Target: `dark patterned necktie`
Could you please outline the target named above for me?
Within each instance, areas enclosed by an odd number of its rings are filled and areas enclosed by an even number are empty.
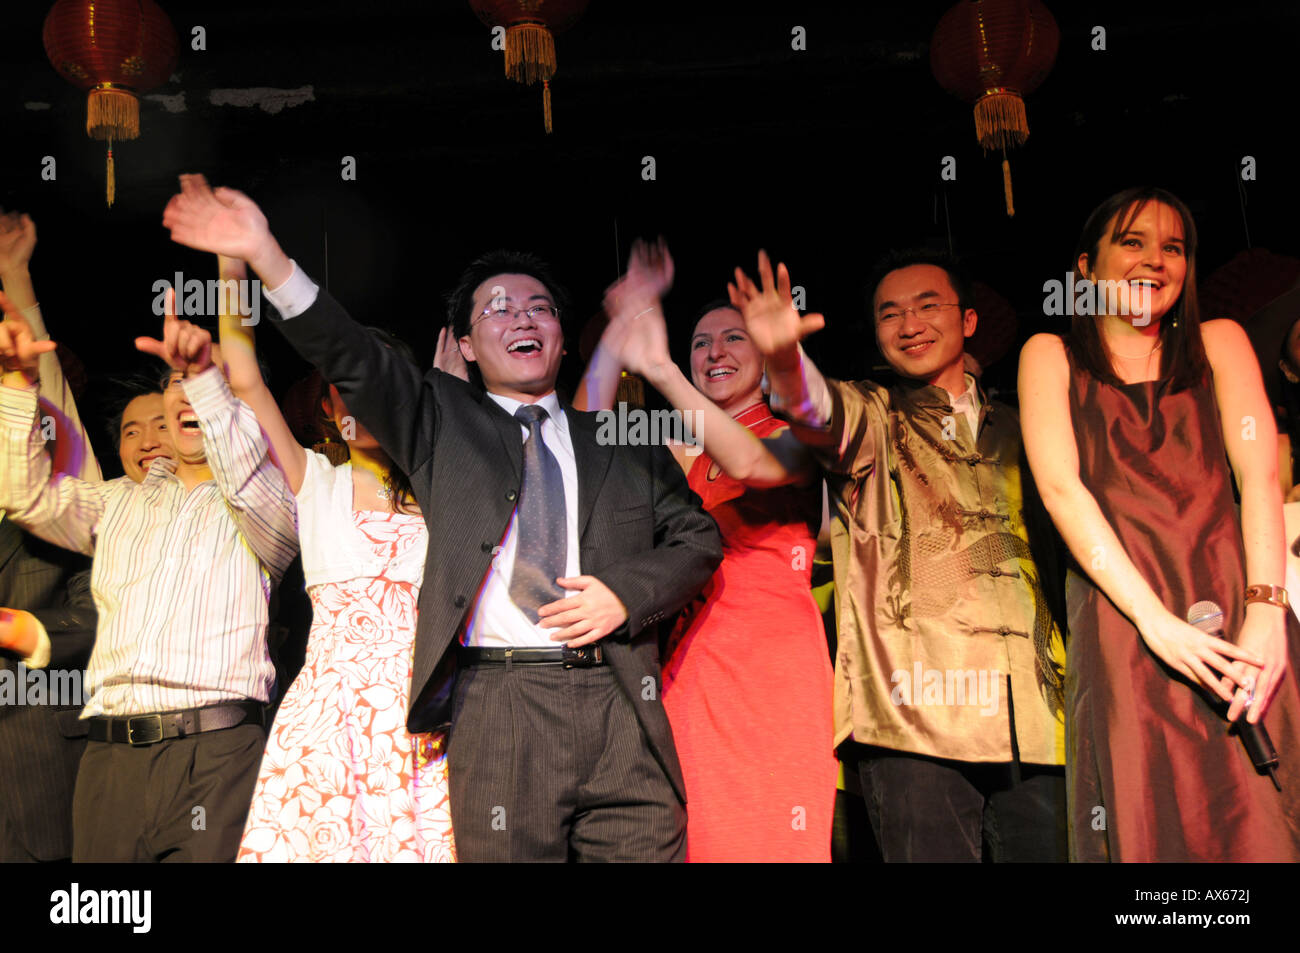
[[[563,597],[564,592],[554,580],[565,575],[567,562],[567,526],[565,492],[562,472],[557,460],[542,439],[542,423],[548,416],[547,411],[538,405],[523,405],[513,415],[528,428],[528,437],[524,445],[524,475],[517,511],[517,546],[509,592],[511,599],[535,625],[539,620],[538,607]]]

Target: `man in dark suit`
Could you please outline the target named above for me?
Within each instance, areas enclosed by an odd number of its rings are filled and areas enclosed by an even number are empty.
[[[603,446],[597,439],[597,418],[560,403],[554,389],[563,348],[560,290],[535,258],[508,255],[476,261],[462,281],[450,317],[464,356],[482,377],[482,389],[436,369],[424,374],[356,323],[281,251],[256,204],[238,191],[209,188],[200,176],[187,176],[163,216],[175,242],[248,261],[281,314],[280,331],[337,387],[346,404],[410,479],[430,534],[414,654],[409,731],[422,732],[450,725],[448,759],[453,824],[461,860],[681,860],[685,850],[685,791],[670,729],[660,699],[657,626],[703,586],[721,559],[719,534],[664,446]]]

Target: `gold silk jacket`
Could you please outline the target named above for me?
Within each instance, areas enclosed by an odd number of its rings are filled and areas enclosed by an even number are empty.
[[[839,637],[835,667],[835,744],[852,736],[857,742],[936,757],[974,762],[1064,763],[1064,732],[1057,695],[1064,653],[1061,632],[1049,608],[1046,582],[1033,558],[1022,477],[1028,481],[1017,414],[1009,406],[980,397],[978,439],[973,439],[966,415],[954,412],[943,388],[904,381],[891,385],[826,380],[833,408],[828,430],[792,425],[828,471],[829,494],[836,512],[832,532]],[[1031,507],[1033,552],[1053,554],[1039,528],[1038,509]]]

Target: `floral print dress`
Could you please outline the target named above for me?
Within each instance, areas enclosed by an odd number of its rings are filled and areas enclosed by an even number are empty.
[[[370,565],[382,566],[378,574],[308,586],[314,614],[304,667],[285,696],[271,731],[238,856],[238,862],[446,862],[455,861],[442,735],[409,735],[406,729],[419,589],[427,548],[427,529],[421,515],[366,511],[348,513],[350,532],[329,534],[335,546],[366,546]],[[304,532],[304,566],[310,580],[313,557]],[[351,481],[350,467],[344,464],[330,476]],[[300,507],[300,521],[314,512]]]

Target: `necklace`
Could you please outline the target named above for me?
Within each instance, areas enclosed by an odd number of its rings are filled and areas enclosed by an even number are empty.
[[[1148,359],[1158,350],[1163,346],[1163,341],[1156,343],[1146,354],[1136,356],[1123,354],[1114,349],[1111,345],[1107,344],[1108,350],[1116,356],[1129,360]]]

